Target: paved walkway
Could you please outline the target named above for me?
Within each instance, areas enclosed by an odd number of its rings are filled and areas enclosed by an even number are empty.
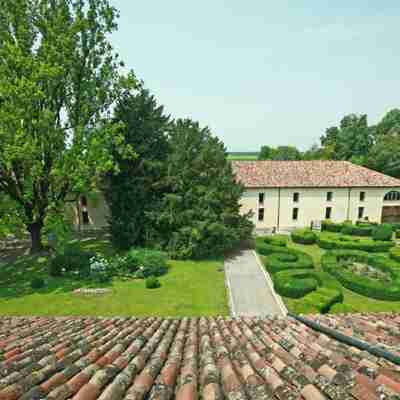
[[[281,300],[274,292],[269,277],[263,270],[258,261],[254,252],[250,250],[247,250],[234,257],[225,261],[225,271],[231,306],[231,311],[233,316],[239,316],[243,315],[250,316],[263,316],[272,314],[279,315],[284,315],[284,311],[279,303]]]

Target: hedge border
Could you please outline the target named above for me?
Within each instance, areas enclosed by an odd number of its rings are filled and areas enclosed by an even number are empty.
[[[388,301],[396,301],[400,300],[400,264],[383,256],[372,254],[366,252],[351,250],[337,250],[328,252],[321,257],[321,266],[323,270],[333,276],[346,288],[357,293],[374,299]],[[393,281],[391,285],[370,279],[351,272],[342,268],[338,267],[338,257],[343,257],[345,256],[354,257],[375,267],[385,272],[389,272],[392,276]]]
[[[310,229],[306,228],[304,229],[298,229],[292,232],[291,234],[291,238],[294,243],[296,243],[306,245],[310,245],[315,244],[318,238],[317,234]]]

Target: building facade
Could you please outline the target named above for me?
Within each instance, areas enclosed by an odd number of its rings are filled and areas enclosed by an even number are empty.
[[[400,222],[400,180],[379,173],[347,162],[337,161],[235,161],[232,166],[239,182],[243,184],[246,189],[241,200],[241,209],[243,213],[252,212],[253,220],[257,230],[289,230],[302,227],[309,227],[313,221],[330,220],[336,222],[366,220],[377,222]]]

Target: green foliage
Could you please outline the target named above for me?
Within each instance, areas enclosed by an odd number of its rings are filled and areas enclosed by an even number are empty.
[[[146,217],[146,212],[156,209],[160,193],[158,186],[166,168],[165,162],[168,152],[168,145],[166,133],[169,125],[169,117],[164,114],[163,106],[159,106],[154,98],[147,89],[140,88],[137,93],[126,92],[119,101],[114,112],[114,123],[118,125],[123,124],[119,131],[125,146],[129,146],[135,150],[135,157],[127,157],[119,151],[118,145],[112,150],[118,171],[107,174],[104,184],[104,193],[110,212],[109,226],[114,247],[125,250],[135,246],[141,246],[145,244],[149,231],[150,223]]]
[[[146,278],[145,284],[146,288],[151,289],[159,288],[161,285],[158,279],[154,276],[150,276]]]
[[[343,225],[341,232],[345,235],[356,236],[363,236],[365,237],[372,236],[373,230],[374,230],[374,226],[365,224],[366,225],[357,225],[347,224],[348,223],[344,224]]]
[[[275,148],[268,146],[262,146],[258,158],[260,160],[301,160],[302,156],[301,152],[294,146],[279,146]]]
[[[335,249],[352,250],[360,250],[370,252],[384,252],[389,251],[390,248],[394,246],[394,242],[384,241],[378,241],[370,239],[360,239],[349,236],[345,236],[328,233],[321,233],[318,238],[317,242],[318,246],[324,249],[329,250]]]
[[[162,252],[154,250],[136,248],[138,249],[132,249],[127,253],[125,258],[127,267],[130,272],[141,272],[143,275],[143,277],[154,276],[160,276],[165,274],[168,270],[166,254]],[[139,276],[136,274],[137,278]]]
[[[291,238],[294,243],[296,243],[308,245],[315,244],[318,238],[316,233],[309,229],[297,229],[291,233]]]
[[[130,87],[136,83],[133,74],[123,78],[119,73],[121,64],[109,41],[110,34],[116,29],[116,11],[107,0],[89,1],[58,0],[47,2],[40,0],[18,0],[0,8],[0,191],[5,192],[16,205],[13,209],[31,235],[33,253],[42,249],[41,233],[46,215],[52,211],[62,213],[67,194],[90,186],[101,173],[113,168],[113,161],[109,151],[110,143],[119,143],[119,135],[115,128],[106,123],[107,114],[120,94],[122,87]]]
[[[273,277],[274,287],[275,289],[280,295],[291,298],[300,298],[317,289],[318,286],[322,285],[322,282],[316,272],[307,270],[285,270],[275,274]]]
[[[396,239],[400,239],[400,230],[396,230],[395,237],[396,235]]]
[[[356,313],[358,310],[353,306],[349,304],[345,303],[336,303],[330,308],[329,313],[332,314],[339,314]]]
[[[344,287],[357,293],[365,296],[380,300],[392,301],[396,301],[400,300],[400,264],[385,257],[360,251],[337,250],[325,253],[322,257],[321,262],[322,269],[336,278]],[[365,263],[391,275],[392,280],[390,283],[377,280],[355,273],[341,266],[340,261],[349,259],[359,262]]]
[[[396,246],[396,247],[391,248],[389,252],[390,258],[398,262],[400,262],[400,247]]]
[[[263,261],[268,271],[274,274],[280,271],[291,269],[314,269],[313,259],[307,254],[291,248],[282,247],[270,245],[262,241],[258,241],[256,245],[256,251],[263,256]]]
[[[334,223],[332,221],[328,220],[323,220],[321,226],[322,231],[335,232],[337,233],[342,231],[344,224]]]
[[[45,286],[45,282],[43,278],[37,277],[36,277],[31,280],[30,285],[32,289],[40,289],[44,287]]]
[[[323,313],[327,313],[330,311],[331,307],[338,303],[342,303],[344,298],[342,291],[335,289],[324,287],[319,287],[318,289],[306,295],[302,300],[304,306],[309,307],[315,307],[318,312]]]
[[[251,237],[253,226],[249,219],[249,215],[241,215],[239,201],[243,193],[244,188],[236,182],[232,170],[231,163],[227,161],[224,145],[218,138],[213,136],[208,128],[200,128],[199,124],[189,120],[177,120],[172,127],[169,138],[169,142],[171,150],[167,160],[167,174],[164,178],[160,204],[147,214],[152,223],[152,240],[165,250],[174,258],[202,258],[214,256],[222,256],[225,252],[238,246],[240,242]]]
[[[265,243],[270,244],[276,246],[282,247],[286,247],[287,246],[288,238],[290,238],[286,235],[278,235],[280,234],[276,235],[262,237]]]
[[[372,236],[374,240],[379,241],[391,241],[393,236],[393,229],[391,225],[389,224],[381,224],[383,225],[379,225],[374,228]]]

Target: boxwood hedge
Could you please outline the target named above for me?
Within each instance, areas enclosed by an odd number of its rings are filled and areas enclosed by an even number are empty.
[[[365,237],[372,236],[375,227],[371,225],[360,225],[344,224],[341,231],[344,235],[359,236],[363,236]]]
[[[383,225],[378,225],[373,231],[373,239],[379,241],[391,241],[393,236],[393,229],[392,225],[388,224],[381,224]]]
[[[321,227],[322,231],[335,232],[337,233],[341,231],[344,225],[343,223],[333,223],[332,221],[326,220],[324,221],[322,221]]]
[[[274,288],[280,295],[291,298],[300,298],[315,290],[322,285],[322,281],[318,275],[316,271],[304,270],[287,270],[276,273],[273,277]]]
[[[365,238],[361,239],[355,238],[348,236],[337,235],[326,233],[321,233],[317,240],[317,244],[322,248],[328,250],[338,249],[347,250],[358,250],[370,252],[386,252],[396,244],[391,241],[379,241]]]
[[[389,253],[391,258],[396,261],[399,262],[400,262],[400,247],[397,246],[392,248]]]
[[[302,303],[307,306],[316,308],[320,313],[325,313],[329,312],[332,306],[338,303],[342,303],[344,298],[343,299],[343,294],[341,290],[334,289],[325,287],[320,287],[315,291],[311,292],[302,299]]]
[[[307,245],[315,244],[317,240],[317,236],[316,233],[309,229],[297,229],[291,233],[291,237],[293,242],[295,243]]]
[[[313,269],[314,267],[313,261],[310,255],[294,249],[270,245],[264,242],[258,241],[256,245],[256,251],[263,256],[263,260],[266,267],[273,274],[283,270],[296,269]]]
[[[336,278],[344,287],[357,293],[375,299],[389,301],[396,301],[400,300],[400,264],[384,256],[366,253],[366,252],[350,250],[335,250],[322,255],[321,262],[322,269]],[[351,258],[363,263],[365,263],[390,274],[392,279],[391,283],[378,281],[362,275],[356,274],[344,268],[340,267],[339,261],[344,258]]]
[[[268,244],[269,244],[281,247],[285,247],[287,246],[288,236],[286,235],[273,235],[271,236],[267,236],[260,238],[263,241]]]

